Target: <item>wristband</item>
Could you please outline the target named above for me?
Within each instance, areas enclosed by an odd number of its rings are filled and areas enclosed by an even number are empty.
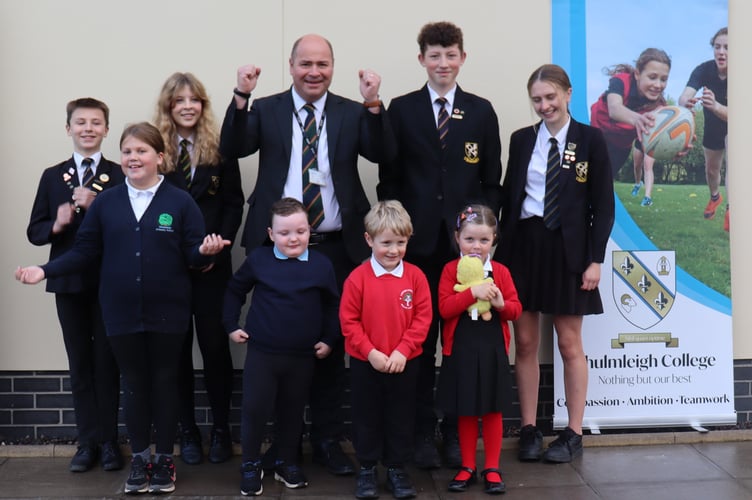
[[[362,105],[366,108],[370,108],[381,107],[383,103],[380,99],[378,99],[374,101],[365,101]]]
[[[251,97],[251,93],[249,91],[248,93],[240,91],[238,88],[234,88],[233,92],[235,95],[245,99],[249,99]]]

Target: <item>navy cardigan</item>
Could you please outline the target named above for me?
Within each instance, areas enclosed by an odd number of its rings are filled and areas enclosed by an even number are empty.
[[[42,266],[48,279],[75,272],[84,272],[90,266],[96,266],[101,257],[99,296],[106,330],[109,336],[142,332],[184,333],[188,327],[190,315],[191,289],[189,267],[202,267],[212,262],[212,257],[200,255],[199,248],[205,235],[204,221],[199,208],[188,193],[166,182],[162,182],[141,220],[137,221],[131,206],[126,183],[99,194],[91,205],[77,234],[74,246],[67,252]]]

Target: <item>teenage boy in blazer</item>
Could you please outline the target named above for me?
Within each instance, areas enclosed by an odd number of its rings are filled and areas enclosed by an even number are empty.
[[[388,114],[396,142],[396,149],[390,152],[390,159],[379,166],[378,199],[396,199],[402,202],[410,215],[416,230],[410,241],[406,260],[419,266],[428,278],[434,301],[434,318],[421,354],[416,421],[415,462],[420,468],[433,468],[440,466],[440,458],[434,440],[437,419],[434,410],[433,392],[435,373],[435,356],[439,322],[437,298],[438,282],[445,264],[457,256],[453,246],[456,214],[471,202],[489,206],[498,215],[501,202],[501,148],[498,118],[490,101],[464,91],[456,83],[457,75],[466,58],[461,28],[447,22],[425,24],[418,37],[420,52],[417,59],[426,69],[429,82],[420,89],[394,99],[389,106]],[[447,466],[461,466],[455,418],[445,415],[441,425],[444,442],[444,458]],[[443,100],[447,119],[442,119],[442,105],[438,100]]]
[[[313,226],[309,244],[332,260],[340,290],[351,270],[369,256],[369,250],[363,239],[364,229],[363,218],[371,208],[358,174],[357,164],[359,155],[373,162],[381,162],[388,125],[379,96],[380,76],[369,70],[360,70],[360,90],[365,102],[359,103],[328,92],[333,74],[334,59],[331,44],[322,36],[311,34],[299,38],[293,46],[289,62],[293,84],[291,89],[274,95],[254,100],[248,111],[250,93],[255,89],[261,69],[251,64],[238,69],[235,97],[227,111],[221,133],[221,148],[223,155],[229,158],[244,157],[259,151],[258,177],[248,201],[248,210],[242,241],[247,253],[261,245],[270,245],[267,230],[271,205],[284,196],[302,200],[302,155],[305,141],[303,130],[307,115],[303,105],[313,104],[317,137],[311,142],[317,158],[316,175],[310,179],[320,189],[324,215],[323,221]],[[316,361],[311,392],[311,436],[315,460],[326,465],[331,473],[342,475],[354,473],[354,464],[342,451],[338,441],[342,430],[341,406],[344,389],[344,350],[340,342],[329,357]]]
[[[56,307],[68,359],[71,387],[78,439],[78,448],[70,463],[70,471],[83,472],[93,467],[99,456],[104,470],[120,470],[123,464],[118,441],[119,372],[104,331],[98,299],[99,262],[92,262],[87,271],[47,280],[46,290],[55,294]],[[73,156],[67,160],[46,169],[40,180],[27,229],[27,237],[32,244],[40,246],[50,244],[50,260],[64,253],[73,246],[76,234],[89,206],[97,194],[123,182],[124,178],[120,165],[105,159],[101,152],[101,145],[108,132],[109,109],[105,103],[92,98],[81,98],[69,102],[67,106],[66,130],[73,142]],[[86,166],[90,161],[91,177],[86,172]]]

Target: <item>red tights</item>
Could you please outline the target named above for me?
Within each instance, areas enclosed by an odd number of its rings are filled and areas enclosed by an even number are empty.
[[[483,432],[482,436],[485,450],[485,464],[484,469],[497,469],[502,446],[503,429],[502,422],[502,413],[488,413],[481,417]],[[459,416],[458,421],[458,434],[463,467],[475,470],[478,433],[478,416]],[[489,481],[500,482],[501,478],[497,473],[492,472],[487,475]],[[470,477],[468,472],[461,470],[455,477],[459,480],[465,480]]]

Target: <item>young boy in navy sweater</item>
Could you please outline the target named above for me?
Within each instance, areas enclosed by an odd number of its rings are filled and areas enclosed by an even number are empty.
[[[403,464],[412,458],[418,364],[413,361],[421,352],[432,318],[431,295],[426,277],[418,267],[403,261],[408,241],[413,231],[410,217],[399,201],[389,200],[376,203],[365,217],[365,238],[372,251],[371,259],[358,266],[345,281],[340,309],[340,320],[345,341],[345,350],[350,356],[354,442],[357,458],[360,463],[355,496],[362,499],[378,498],[376,464],[380,460],[387,469],[387,488],[395,498],[411,498],[417,495]]]
[[[247,344],[243,383],[241,435],[243,461],[241,487],[241,494],[255,496],[263,493],[262,478],[261,449],[266,423],[272,416],[276,416],[276,431],[277,460],[275,466],[275,478],[289,488],[302,488],[308,484],[297,460],[298,443],[302,430],[302,417],[313,374],[314,361],[328,356],[336,342],[342,341],[338,319],[339,294],[332,264],[324,255],[308,248],[310,228],[305,207],[294,198],[282,198],[272,205],[272,216],[268,234],[273,246],[258,247],[250,253],[228,284],[224,300],[223,324],[233,342]],[[244,328],[239,327],[240,311],[251,289],[253,293]]]

